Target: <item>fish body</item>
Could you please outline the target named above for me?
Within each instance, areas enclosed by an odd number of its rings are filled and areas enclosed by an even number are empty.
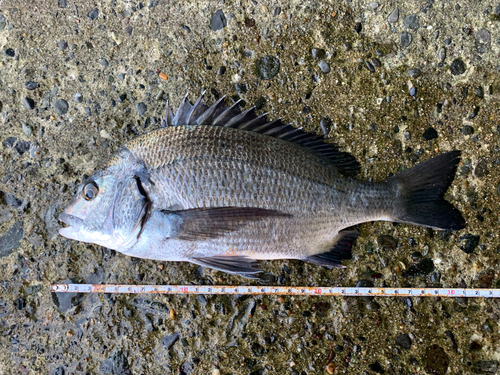
[[[350,248],[357,236],[357,232],[344,229],[363,222],[378,220],[405,222],[441,229],[461,229],[465,223],[458,210],[442,199],[454,176],[460,153],[454,150],[380,182],[361,181],[353,178],[360,166],[353,157],[324,142],[321,138],[277,121],[268,123],[264,116],[256,116],[251,109],[242,113],[235,105],[226,108],[221,100],[210,107],[205,106],[200,98],[193,106],[184,100],[175,117],[168,106],[162,128],[132,140],[120,149],[79,188],[75,197],[59,218],[70,227],[60,229],[62,235],[76,240],[99,244],[131,256],[166,261],[185,261],[249,277],[260,271],[254,267],[254,261],[261,259],[300,259],[331,267],[340,267],[342,260],[350,258]]]

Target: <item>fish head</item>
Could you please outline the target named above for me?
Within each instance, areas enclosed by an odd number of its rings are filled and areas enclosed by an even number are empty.
[[[118,250],[129,248],[135,244],[142,230],[150,205],[146,193],[141,185],[140,179],[131,174],[119,174],[114,170],[102,172],[97,172],[79,186],[77,193],[65,209],[59,216],[59,220],[68,225],[58,231],[62,236],[79,241],[101,245],[111,249]]]

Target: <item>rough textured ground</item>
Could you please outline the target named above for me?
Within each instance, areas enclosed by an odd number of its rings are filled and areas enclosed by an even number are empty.
[[[275,276],[271,282],[282,285],[354,285],[362,279],[379,286],[497,287],[499,242],[500,86],[500,3],[490,0],[341,2],[213,1],[50,1],[0,0],[0,374],[312,374],[329,372],[357,374],[498,374],[500,369],[499,301],[487,300],[401,298],[364,300],[360,299],[283,297],[174,296],[50,295],[49,284],[71,279],[76,282],[153,284],[182,283],[244,284],[249,281],[185,264],[163,263],[133,259],[96,246],[84,245],[57,236],[57,216],[83,178],[125,141],[156,127],[167,98],[176,106],[187,92],[193,100],[205,88],[209,103],[226,93],[229,101],[240,98],[269,115],[320,133],[320,120],[330,139],[355,155],[362,164],[361,178],[379,179],[450,149],[463,150],[463,159],[448,198],[464,213],[468,228],[456,233],[439,233],[417,227],[370,222],[359,227],[361,234],[346,269],[332,271],[295,261],[264,262],[264,268]]]

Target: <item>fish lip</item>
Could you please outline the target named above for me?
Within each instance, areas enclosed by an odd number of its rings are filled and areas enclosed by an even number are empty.
[[[82,222],[83,224],[83,219],[80,218],[76,216],[68,214],[64,212],[59,215],[58,219],[64,223],[70,226],[79,226]]]

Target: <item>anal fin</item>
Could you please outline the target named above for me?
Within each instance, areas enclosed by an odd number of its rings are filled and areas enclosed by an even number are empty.
[[[221,255],[223,256],[201,257],[197,257],[188,259],[189,262],[205,267],[211,268],[228,273],[237,275],[248,278],[259,279],[259,277],[255,275],[263,271],[259,268],[255,267],[258,263],[253,259],[243,255]]]
[[[345,268],[342,264],[342,260],[349,259],[353,258],[351,252],[352,246],[359,235],[359,232],[355,231],[341,231],[335,238],[335,242],[331,250],[305,258],[304,260],[311,263],[328,267],[333,268]]]

